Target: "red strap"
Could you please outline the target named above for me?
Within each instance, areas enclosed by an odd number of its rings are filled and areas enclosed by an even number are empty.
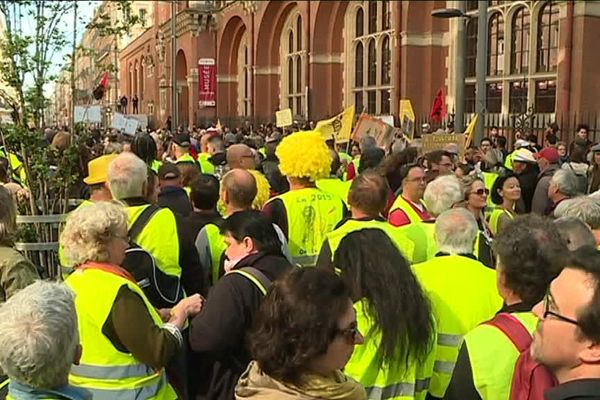
[[[84,270],[89,269],[95,269],[99,270],[119,276],[132,282],[137,285],[136,281],[129,272],[120,266],[114,264],[106,263],[87,262],[87,263],[77,266],[76,269]]]
[[[523,324],[515,317],[508,313],[499,313],[491,320],[486,322],[485,324],[492,325],[504,333],[512,342],[520,353],[526,350],[530,345],[532,341],[532,338],[529,332]]]

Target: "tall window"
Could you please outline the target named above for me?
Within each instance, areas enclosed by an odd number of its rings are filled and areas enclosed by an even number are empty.
[[[501,13],[497,12],[490,17],[489,26],[488,57],[488,74],[493,76],[496,75],[502,75],[503,71],[504,57],[504,21]]]
[[[557,65],[558,42],[559,20],[559,8],[549,0],[540,13],[538,21],[537,52],[537,72],[547,72],[556,71]]]
[[[477,42],[477,29],[478,31],[477,19],[470,19],[467,24],[466,31],[467,42],[466,49],[466,76],[471,77],[476,76],[476,64]]]
[[[523,113],[527,111],[528,85],[526,81],[519,81],[515,82],[511,82],[510,86],[509,99],[509,109],[510,113],[514,114],[518,114]]]
[[[527,7],[521,7],[515,14],[513,18],[512,29],[511,54],[511,73],[514,74],[528,73],[529,69],[529,52],[530,30],[530,15]]]
[[[248,36],[245,31],[240,42],[237,58],[238,68],[238,115],[241,116],[249,116],[251,113],[251,89],[252,69],[250,63],[250,58],[248,44]]]
[[[305,98],[304,89],[304,73],[305,69],[304,62],[306,54],[303,31],[302,18],[298,9],[294,9],[288,17],[282,31],[281,46],[281,58],[282,94],[281,103],[282,109],[290,108],[294,116],[302,116],[305,112],[304,102]]]
[[[354,28],[354,32],[350,32],[348,46],[350,76],[348,88],[353,93],[350,102],[354,101],[357,112],[364,110],[371,114],[389,114],[391,109],[390,103],[392,86],[392,44],[391,40],[393,33],[391,29],[391,7],[389,1],[364,1],[361,7],[349,9],[347,21]],[[367,31],[362,30],[363,25],[368,27]]]
[[[535,105],[536,112],[543,113],[551,113],[555,112],[556,92],[556,80],[545,80],[536,82]]]

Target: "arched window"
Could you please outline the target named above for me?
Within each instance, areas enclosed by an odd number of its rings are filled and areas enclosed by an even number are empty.
[[[252,69],[250,63],[247,32],[244,32],[240,41],[237,57],[237,81],[238,116],[249,116],[251,113],[251,89]]]
[[[364,70],[363,66],[364,60],[364,52],[362,42],[358,42],[356,45],[355,54],[355,75],[354,84],[355,88],[360,88],[363,86]]]
[[[382,43],[381,66],[381,83],[385,85],[390,84],[391,78],[390,74],[391,66],[391,55],[389,42],[390,42],[389,36],[384,36]]]
[[[381,16],[382,20],[382,30],[386,30],[390,29],[391,21],[391,16],[390,9],[389,0],[382,0],[381,2],[382,14]]]
[[[547,72],[556,71],[557,65],[559,18],[559,9],[552,1],[548,1],[543,7],[539,15],[538,22],[537,51],[537,72]]]
[[[503,71],[504,57],[504,21],[501,13],[497,12],[492,15],[489,22],[488,60],[488,75],[494,76],[497,75],[502,75]]]
[[[368,18],[369,23],[368,24],[369,30],[369,34],[374,33],[377,31],[377,1],[370,0],[369,3],[368,9],[369,13]]]
[[[529,52],[530,30],[530,15],[527,7],[521,7],[514,15],[512,23],[511,58],[511,74],[517,74],[528,73],[529,69]]]
[[[472,77],[476,76],[476,64],[477,42],[477,29],[478,31],[477,19],[470,19],[467,24],[466,29],[466,37],[467,41],[466,46],[466,61],[465,59],[466,75],[468,77]]]
[[[368,78],[367,82],[369,86],[376,85],[376,78],[377,74],[376,67],[376,50],[375,39],[371,39],[368,43],[368,57],[367,61],[368,67],[367,65],[368,71]]]
[[[364,32],[364,13],[362,9],[363,8],[358,8],[356,13],[355,24],[355,37],[359,37],[363,36]]]
[[[390,0],[368,1],[361,1],[361,7],[349,7],[346,17],[346,22],[354,32],[350,31],[346,45],[347,75],[347,90],[351,93],[345,100],[347,105],[354,103],[357,112],[365,111],[371,114],[389,114],[391,109],[393,73],[392,71],[394,48],[392,44],[392,38],[394,34],[391,28],[391,4]],[[363,21],[368,26],[363,31]]]
[[[281,40],[280,54],[281,58],[281,66],[282,90],[280,107],[283,109],[290,108],[294,116],[303,116],[305,111],[304,102],[304,75],[305,45],[303,35],[302,16],[297,8],[290,13],[286,20],[282,32],[287,41]]]

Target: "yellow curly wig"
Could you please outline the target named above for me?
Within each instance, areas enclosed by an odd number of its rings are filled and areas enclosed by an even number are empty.
[[[328,177],[330,173],[331,157],[327,146],[320,132],[314,131],[303,131],[294,133],[289,136],[285,137],[276,149],[276,154],[280,161],[280,169],[283,174],[289,177],[296,178],[308,178],[311,182]]]

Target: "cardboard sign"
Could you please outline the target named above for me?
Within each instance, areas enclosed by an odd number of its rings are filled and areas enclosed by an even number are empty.
[[[113,116],[111,124],[111,128],[121,131],[125,129],[126,120],[123,114],[117,113],[116,112]]]
[[[399,107],[399,119],[401,124],[402,130],[405,136],[413,139],[414,135],[415,117],[414,111],[410,100],[406,99],[401,99]]]
[[[444,150],[445,146],[452,143],[457,144],[459,152],[459,157],[462,159],[464,155],[465,147],[465,134],[426,134],[422,135],[423,155],[436,150]]]
[[[394,139],[394,128],[381,120],[380,118],[368,115],[369,114],[361,114],[354,131],[352,139],[357,142],[364,136],[374,136],[378,146],[387,151],[391,145]]]
[[[100,105],[93,105],[91,106],[75,106],[74,115],[74,119],[75,123],[82,122],[97,123],[101,123],[102,119],[102,111]]]
[[[280,128],[290,126],[294,123],[293,122],[292,112],[290,108],[282,110],[276,112],[276,126]]]
[[[125,124],[124,129],[124,133],[128,135],[133,136],[135,135],[139,124],[138,120],[131,118],[127,118]]]

